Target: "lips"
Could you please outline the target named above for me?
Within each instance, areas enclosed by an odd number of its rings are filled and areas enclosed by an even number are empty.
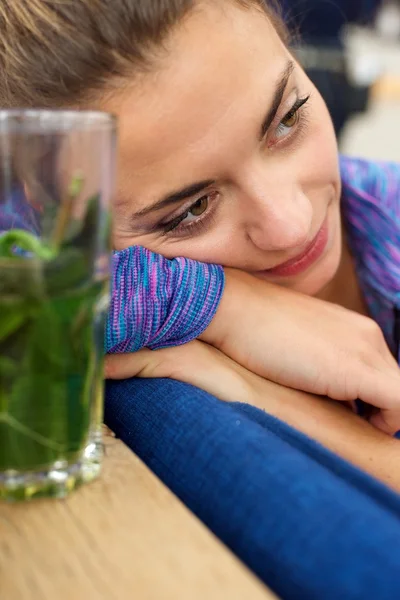
[[[328,242],[328,225],[327,218],[318,233],[311,243],[308,245],[304,251],[292,259],[273,268],[265,271],[262,273],[277,277],[286,277],[298,275],[305,271],[309,268],[321,257],[325,250]]]

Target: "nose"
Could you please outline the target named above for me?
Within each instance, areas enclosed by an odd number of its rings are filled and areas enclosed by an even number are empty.
[[[310,201],[298,185],[292,181],[283,181],[275,184],[268,182],[265,186],[253,185],[247,189],[245,206],[246,216],[246,230],[247,238],[259,249],[265,251],[282,251],[300,248],[309,241],[312,234],[313,209]]]

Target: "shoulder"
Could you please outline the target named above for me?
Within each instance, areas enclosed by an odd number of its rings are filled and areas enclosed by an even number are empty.
[[[341,171],[343,187],[342,200],[342,213],[347,233],[347,237],[355,259],[359,275],[382,295],[389,299],[398,301],[400,292],[400,165],[393,163],[368,161],[360,159],[341,158]]]
[[[357,209],[357,204],[370,205],[371,213],[379,212],[384,213],[400,225],[400,164],[394,162],[372,161],[356,158],[341,157],[340,165],[343,188],[343,201],[345,210]]]

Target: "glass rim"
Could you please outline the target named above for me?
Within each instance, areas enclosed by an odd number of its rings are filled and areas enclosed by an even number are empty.
[[[61,131],[66,128],[75,128],[112,129],[116,129],[117,119],[115,115],[104,111],[64,109],[60,108],[56,109],[24,108],[15,108],[13,109],[0,109],[0,130],[3,128],[14,127],[23,129],[26,126],[48,129],[55,131]]]

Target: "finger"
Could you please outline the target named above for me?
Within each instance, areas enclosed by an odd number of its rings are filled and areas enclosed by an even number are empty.
[[[398,362],[396,358],[392,353],[388,347],[385,341],[384,339],[381,348],[380,355],[389,367],[394,369],[400,371]]]
[[[373,426],[388,434],[392,436],[400,431],[400,410],[383,410],[371,417],[369,421]]]
[[[105,378],[117,380],[122,379],[126,379],[138,376],[143,376],[149,369],[153,365],[155,356],[151,356],[152,354],[156,355],[158,353],[152,353],[152,351],[147,349],[143,349],[134,353],[107,355],[105,359]],[[158,376],[162,377],[162,375],[154,375]]]
[[[173,378],[195,384],[194,380],[198,374],[208,370],[214,365],[210,360],[210,354],[217,359],[216,367],[220,368],[220,360],[229,360],[216,350],[199,341],[193,341],[185,345],[155,350],[143,349],[134,353],[107,355],[105,361],[105,379],[125,379],[134,377],[149,378]]]
[[[358,392],[357,397],[365,402],[381,409],[400,410],[400,370],[391,368],[387,369],[381,371],[375,368],[371,369],[360,374],[359,379]]]
[[[144,350],[131,354],[107,355],[105,363],[105,378],[110,379],[125,379],[133,377],[150,378],[172,378],[198,387],[222,400],[229,401],[251,402],[255,398],[257,389],[254,385],[254,379],[258,382],[259,378],[228,358],[219,351],[199,341],[195,341],[183,346],[153,351]]]

